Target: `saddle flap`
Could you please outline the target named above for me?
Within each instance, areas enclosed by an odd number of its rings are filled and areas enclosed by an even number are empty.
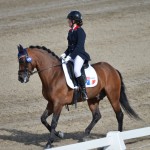
[[[98,82],[98,78],[95,70],[89,63],[88,66],[85,70],[84,68],[86,79],[86,87],[94,87],[96,86]],[[72,77],[71,76],[72,72],[71,74],[71,70],[69,73],[67,66],[64,62],[64,60],[62,60],[62,65],[65,76],[66,82],[69,87],[73,89],[76,89],[77,85],[77,81],[76,83],[75,76],[74,78]],[[73,67],[72,70],[73,72]],[[72,81],[74,80],[75,82]],[[71,67],[70,65],[69,67]],[[70,72],[70,76],[69,74]],[[74,76],[74,72],[73,75]]]

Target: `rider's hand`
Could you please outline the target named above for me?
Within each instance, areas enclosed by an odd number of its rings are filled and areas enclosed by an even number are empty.
[[[61,54],[60,58],[63,59],[65,59],[66,55],[64,52],[63,54]]]
[[[71,60],[71,57],[69,56],[67,56],[64,61],[66,62],[64,63],[66,63]]]

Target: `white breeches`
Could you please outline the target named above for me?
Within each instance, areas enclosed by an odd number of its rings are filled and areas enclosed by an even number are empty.
[[[81,76],[81,69],[84,63],[84,61],[78,54],[73,61],[74,65],[74,70],[75,76],[76,78]]]

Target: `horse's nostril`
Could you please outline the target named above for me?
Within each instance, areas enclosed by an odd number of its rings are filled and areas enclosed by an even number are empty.
[[[25,80],[20,76],[19,75],[18,79],[21,83],[22,82]]]

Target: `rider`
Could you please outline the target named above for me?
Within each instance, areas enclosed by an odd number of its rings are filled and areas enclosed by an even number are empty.
[[[66,51],[61,55],[61,58],[65,60],[66,63],[71,60],[74,64],[74,70],[75,76],[77,79],[79,86],[81,90],[82,96],[83,99],[86,100],[88,99],[86,90],[84,77],[81,74],[81,69],[84,63],[89,61],[90,60],[90,56],[89,55],[85,50],[84,46],[86,35],[82,27],[81,27],[83,24],[82,20],[82,16],[80,12],[78,11],[71,11],[68,15],[67,17],[69,26],[71,28],[68,33],[68,39],[67,37],[68,43],[68,47]]]

